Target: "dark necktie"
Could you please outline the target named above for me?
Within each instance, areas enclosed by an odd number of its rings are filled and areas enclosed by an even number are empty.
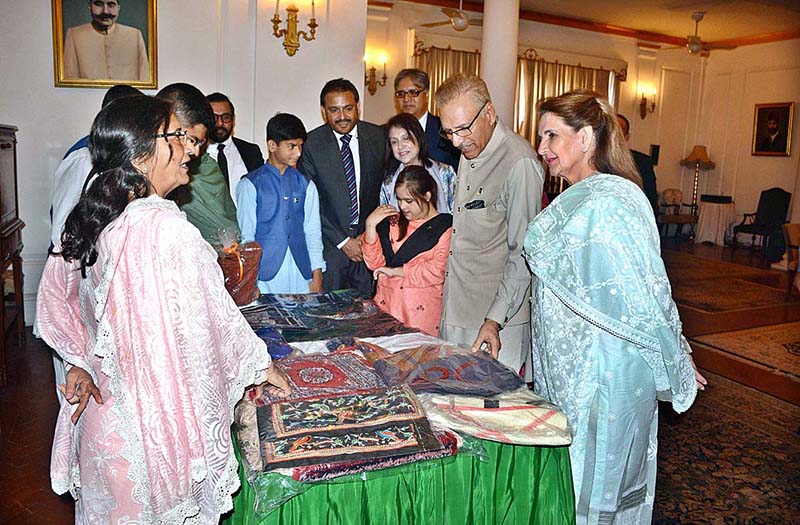
[[[223,173],[225,182],[227,187],[230,187],[230,183],[228,175],[228,166],[227,159],[224,152],[225,145],[220,143],[217,148],[218,150],[217,161],[221,171]]]
[[[341,152],[344,169],[350,200],[350,225],[358,224],[359,216],[358,195],[355,170],[353,157],[349,145],[352,135],[346,134],[341,137],[342,145]]]

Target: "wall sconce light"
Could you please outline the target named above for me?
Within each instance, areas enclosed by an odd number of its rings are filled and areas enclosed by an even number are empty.
[[[311,17],[308,24],[310,30],[308,33],[297,30],[299,9],[294,4],[290,4],[286,9],[287,14],[286,25],[285,29],[279,29],[282,20],[279,13],[279,8],[280,0],[276,0],[276,6],[274,15],[272,19],[273,27],[273,35],[278,38],[284,38],[283,45],[288,56],[294,56],[300,46],[300,37],[307,41],[315,40],[315,32],[318,25],[315,18],[315,9],[314,0],[311,3]]]
[[[656,107],[655,98],[656,92],[655,88],[650,87],[649,90],[649,94],[651,98],[649,104],[645,88],[639,88],[641,98],[639,106],[641,120],[645,118],[648,112],[650,113],[654,113]]]
[[[386,67],[387,57],[384,55],[379,56],[378,60],[383,63],[383,73],[380,81],[378,80],[376,67],[374,66],[367,68],[368,56],[365,54],[365,85],[370,95],[374,96],[377,91],[378,87],[382,87],[386,86],[387,80]]]

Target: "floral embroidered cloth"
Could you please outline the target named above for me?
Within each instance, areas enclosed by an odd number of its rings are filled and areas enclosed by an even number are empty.
[[[299,399],[326,395],[341,394],[384,387],[385,383],[365,360],[354,352],[338,352],[333,354],[290,357],[275,362],[275,366],[285,373],[292,387],[291,399]],[[265,392],[264,396],[255,402],[260,405],[283,400],[279,398],[273,398]]]
[[[408,383],[415,392],[431,392],[483,396],[490,396],[516,389],[524,385],[524,381],[516,373],[485,353],[473,353],[466,349],[448,345],[424,345],[401,351],[386,358],[376,360],[374,365],[377,372],[388,385]]]
[[[264,470],[345,460],[368,460],[443,449],[443,445],[431,429],[419,401],[407,384],[365,392],[276,402],[256,409]]]
[[[296,467],[292,469],[292,476],[296,481],[311,482],[322,481],[348,475],[374,471],[427,460],[455,456],[458,451],[458,436],[448,431],[436,432],[436,436],[442,441],[444,448],[437,450],[417,452],[401,456],[375,459],[343,461]]]

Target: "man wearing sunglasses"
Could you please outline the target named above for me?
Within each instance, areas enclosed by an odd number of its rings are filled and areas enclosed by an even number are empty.
[[[429,153],[432,159],[452,166],[457,172],[460,153],[451,142],[440,136],[441,124],[439,117],[428,113],[428,102],[430,82],[427,73],[419,69],[409,68],[400,71],[395,78],[394,82],[395,96],[398,111],[414,115],[419,121],[425,132]]]
[[[263,166],[265,162],[259,146],[234,136],[234,130],[236,122],[235,107],[225,94],[215,92],[206,97],[210,104],[214,115],[214,127],[209,135],[210,143],[208,147],[208,153],[218,164],[227,181],[232,199],[236,203],[236,186],[243,176]]]
[[[485,350],[518,373],[525,363],[525,375],[530,378],[530,274],[521,253],[528,222],[540,211],[544,177],[542,168],[530,143],[507,127],[498,119],[486,84],[480,77],[457,74],[447,79],[435,93],[442,125],[441,135],[461,151],[462,156],[457,174],[451,243],[445,279],[440,337],[453,342],[471,345],[474,351]]]
[[[162,89],[156,96],[171,103],[174,112],[183,131],[182,138],[192,158],[189,171],[190,182],[173,190],[169,195],[186,215],[187,220],[197,227],[204,239],[212,245],[218,246],[226,243],[220,237],[220,231],[235,240],[240,236],[235,207],[225,178],[217,163],[207,152],[207,134],[214,129],[214,116],[210,105],[201,91],[194,86],[184,83],[174,83]]]

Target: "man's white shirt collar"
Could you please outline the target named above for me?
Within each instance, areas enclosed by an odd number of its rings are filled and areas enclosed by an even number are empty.
[[[423,116],[419,118],[419,121],[424,131],[426,129],[426,125],[427,123],[429,112],[426,111]]]

